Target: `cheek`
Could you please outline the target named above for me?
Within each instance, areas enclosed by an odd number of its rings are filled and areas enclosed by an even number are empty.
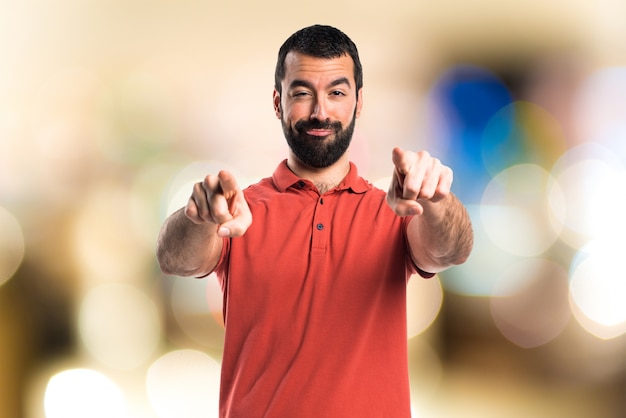
[[[351,101],[353,102],[343,102],[337,105],[334,109],[333,113],[335,117],[342,121],[347,122],[351,121],[355,115],[359,113],[359,106],[357,102]]]
[[[352,121],[358,117],[356,113],[354,108],[350,110],[347,110],[341,114],[341,119],[340,119],[344,127],[348,126]]]
[[[355,109],[353,108],[347,111],[343,114],[343,118],[346,122],[350,122],[356,116]]]
[[[289,121],[294,123],[302,119],[308,118],[308,114],[305,107],[301,105],[295,105],[297,106],[283,107],[282,112],[282,119],[285,121]]]

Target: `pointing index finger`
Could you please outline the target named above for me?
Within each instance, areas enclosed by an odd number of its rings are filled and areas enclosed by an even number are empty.
[[[410,170],[410,165],[408,165],[405,156],[405,151],[398,147],[395,147],[392,152],[392,160],[398,174],[402,176],[406,175]]]
[[[234,176],[229,172],[225,170],[221,170],[218,174],[218,178],[220,182],[221,191],[228,204],[228,208],[230,213],[233,217],[237,215],[239,209],[237,201],[237,196],[240,191],[238,184]]]
[[[424,177],[424,168],[419,166],[419,161],[415,153],[405,151],[397,147],[393,149],[392,159],[395,166],[395,171],[401,191],[402,200],[416,200],[418,197],[421,190]]]

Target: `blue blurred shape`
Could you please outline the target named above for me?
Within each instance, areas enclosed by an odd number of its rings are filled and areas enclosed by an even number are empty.
[[[461,65],[450,69],[441,76],[432,88],[431,99],[439,117],[439,126],[435,127],[440,148],[441,158],[455,171],[455,182],[452,189],[465,203],[479,203],[484,189],[491,177],[483,162],[482,143],[485,130],[494,115],[512,102],[513,98],[509,90],[496,75],[484,68],[475,66]],[[505,118],[499,121],[499,129],[512,129],[514,114],[509,119]]]

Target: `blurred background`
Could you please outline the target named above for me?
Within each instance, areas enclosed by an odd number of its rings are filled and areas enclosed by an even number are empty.
[[[613,418],[626,417],[626,278],[623,270],[626,194],[626,3],[619,0],[437,1],[319,1],[311,4],[282,1],[25,0],[0,2],[0,418],[117,417],[215,417],[223,333],[220,290],[213,276],[200,280],[162,276],[154,258],[154,242],[165,216],[184,204],[195,181],[224,167],[235,172],[243,186],[270,174],[287,153],[281,129],[272,109],[273,73],[278,46],[293,32],[312,23],[332,24],[346,32],[358,44],[364,68],[364,107],[350,152],[362,175],[385,190],[392,170],[391,148],[427,149],[455,170],[454,190],[470,210],[477,238],[471,260],[430,280],[410,280],[409,344],[413,415],[418,418],[495,417]]]

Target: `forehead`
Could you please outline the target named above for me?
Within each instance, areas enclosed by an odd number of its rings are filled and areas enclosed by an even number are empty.
[[[353,87],[355,86],[354,75],[354,64],[351,57],[347,54],[331,59],[315,57],[291,51],[285,58],[285,79],[283,80],[287,85],[293,80],[300,79],[312,81],[320,80],[320,81],[337,79],[343,77],[348,79]]]

